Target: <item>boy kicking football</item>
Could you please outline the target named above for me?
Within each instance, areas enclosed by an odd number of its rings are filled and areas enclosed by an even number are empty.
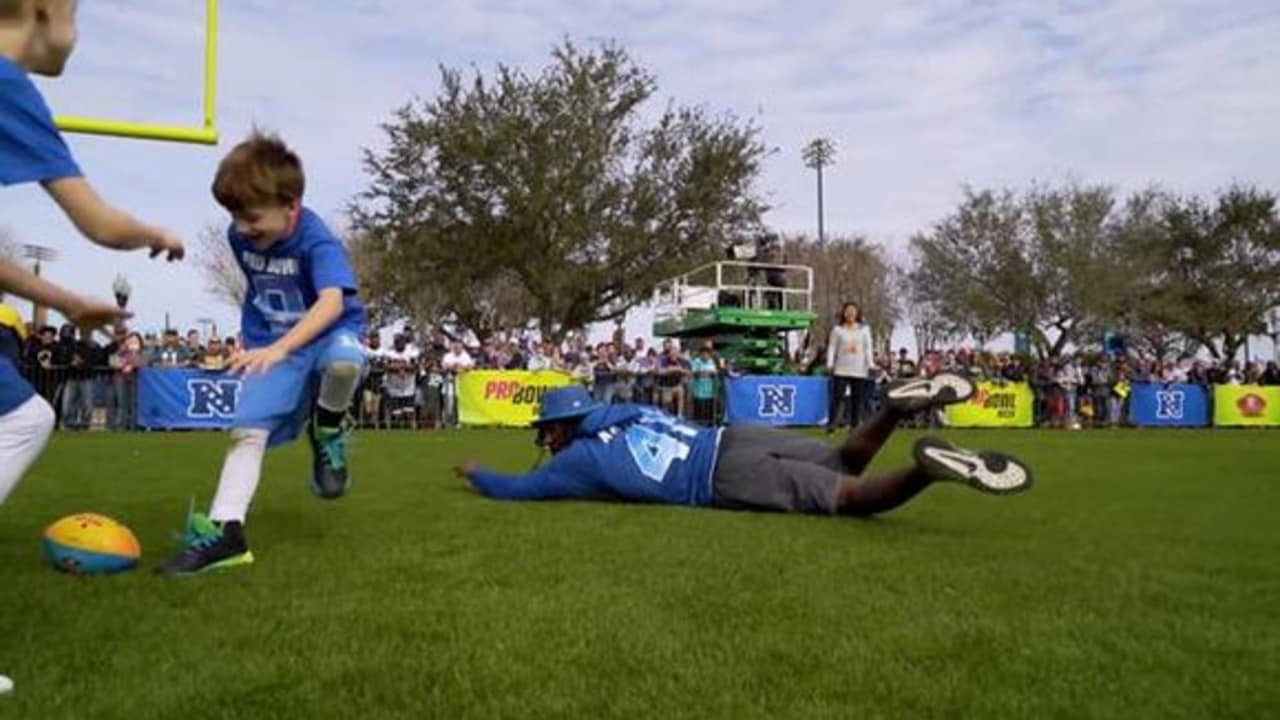
[[[332,499],[344,496],[352,482],[345,452],[352,426],[347,414],[363,372],[364,356],[361,340],[366,314],[356,295],[356,279],[346,249],[317,215],[302,205],[305,181],[301,161],[278,138],[255,134],[230,152],[218,169],[212,188],[215,198],[233,217],[227,238],[248,283],[240,321],[245,350],[231,360],[230,371],[244,373],[228,451],[209,515],[189,514],[183,550],[156,569],[163,575],[182,575],[252,563],[254,559],[244,536],[243,525],[260,477],[266,448],[293,441],[305,426],[313,453],[311,490],[321,498]]]

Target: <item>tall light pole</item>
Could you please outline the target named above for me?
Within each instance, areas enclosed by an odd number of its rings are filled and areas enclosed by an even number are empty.
[[[211,339],[216,333],[216,320],[206,317],[200,317],[195,320],[196,324],[200,326],[206,340]]]
[[[55,262],[59,253],[51,247],[33,244],[22,244],[22,250],[24,258],[34,261],[33,273],[37,276],[41,276],[42,268],[41,262]],[[45,324],[46,309],[33,302],[32,313],[32,322],[34,327],[38,329]]]
[[[820,243],[825,241],[824,214],[824,206],[823,169],[834,164],[836,149],[834,142],[827,138],[816,138],[802,149],[802,157],[807,167],[816,170],[817,184],[818,238]]]

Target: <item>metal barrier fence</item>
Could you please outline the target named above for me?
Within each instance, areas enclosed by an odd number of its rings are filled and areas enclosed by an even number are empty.
[[[23,374],[38,392],[54,408],[59,428],[69,430],[102,429],[116,431],[130,430],[135,426],[137,393],[136,375],[111,368],[48,368],[40,366],[23,367]]]
[[[137,375],[112,368],[49,368],[41,366],[23,366],[22,373],[55,410],[60,429],[127,431],[136,427],[138,391]],[[430,429],[458,426],[456,376],[417,376],[407,386],[381,382],[383,378],[376,374],[364,379],[351,409],[360,427],[372,429]],[[693,382],[688,378],[673,382],[655,375],[631,377],[608,383],[586,382],[600,402],[633,402],[657,406],[673,414],[705,424],[715,424],[724,414],[723,377],[710,378],[710,388]]]
[[[55,410],[61,429],[125,431],[136,428],[138,393],[137,373],[111,368],[53,368],[24,366],[23,374]],[[386,376],[376,373],[366,378],[354,402],[353,413],[361,427],[373,429],[432,429],[458,426],[456,376],[436,373],[413,374],[408,382],[384,382]],[[643,374],[618,376],[601,382],[594,378],[582,381],[600,403],[627,402],[656,406],[672,414],[706,425],[720,423],[725,416],[727,376],[704,376]],[[1113,427],[1131,424],[1130,396],[1111,386],[1070,391],[1055,385],[1031,385],[1033,427]],[[1184,404],[1180,392],[1163,385],[1156,402],[1163,404],[1151,413],[1164,420],[1179,419]],[[926,427],[942,425],[940,413],[923,413],[906,421],[907,426]],[[863,416],[879,409],[881,383],[869,395]],[[1212,417],[1214,388],[1206,386],[1208,413]],[[1269,400],[1262,398],[1253,401],[1265,405]]]

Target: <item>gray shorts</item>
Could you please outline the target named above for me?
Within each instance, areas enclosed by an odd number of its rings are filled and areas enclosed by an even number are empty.
[[[847,476],[836,447],[820,440],[769,427],[733,426],[725,429],[721,439],[717,466],[713,476],[713,506],[727,509],[789,512],[815,514],[833,514],[837,511],[839,489],[842,479]]]

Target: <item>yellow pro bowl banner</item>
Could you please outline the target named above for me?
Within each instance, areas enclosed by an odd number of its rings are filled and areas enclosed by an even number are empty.
[[[1239,385],[1221,385],[1214,387],[1214,422],[1215,426],[1234,427],[1271,427],[1280,426],[1280,387],[1270,387]]]
[[[1028,428],[1034,425],[1034,397],[1030,387],[1024,383],[998,384],[984,381],[976,383],[975,395],[967,402],[950,406],[945,410],[948,426],[960,428]]]
[[[529,427],[534,420],[541,397],[548,390],[569,385],[575,381],[569,374],[553,371],[469,371],[458,376],[456,388],[460,424],[470,426],[490,426]]]

